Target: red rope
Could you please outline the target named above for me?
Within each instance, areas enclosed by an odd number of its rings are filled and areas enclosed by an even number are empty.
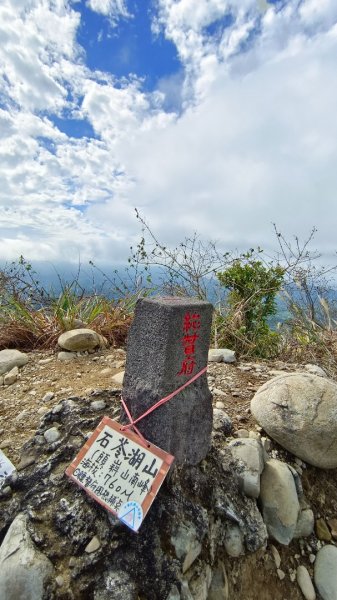
[[[167,396],[163,398],[156,403],[140,416],[134,420],[133,419],[123,398],[121,396],[121,401],[124,409],[130,421],[130,423],[121,427],[121,432],[129,428],[134,428],[137,434],[145,441],[143,436],[134,425],[147,416],[151,413],[156,409],[170,400],[192,383],[208,370],[206,366],[189,380],[176,390]]]

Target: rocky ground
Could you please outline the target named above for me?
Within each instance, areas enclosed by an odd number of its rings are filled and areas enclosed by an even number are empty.
[[[81,405],[82,414],[86,415],[88,426],[91,430],[104,414],[118,418],[120,384],[113,382],[114,376],[123,370],[125,356],[124,351],[110,349],[80,356],[69,362],[60,361],[54,352],[30,352],[28,363],[22,367],[17,381],[11,385],[0,387],[0,447],[18,469],[19,474],[24,475],[26,469],[32,469],[32,463],[29,442],[41,425],[45,414],[66,399],[72,398]],[[304,598],[295,579],[296,567],[303,564],[312,576],[315,555],[324,542],[336,543],[329,529],[318,526],[337,518],[337,495],[336,470],[321,470],[302,463],[271,440],[270,453],[272,457],[280,458],[292,466],[300,473],[306,499],[314,512],[317,527],[314,533],[306,539],[293,540],[288,547],[269,541],[267,548],[235,558],[228,556],[223,557],[229,581],[229,600],[297,600]],[[209,384],[213,394],[214,407],[225,411],[230,416],[233,426],[232,437],[265,435],[250,413],[250,402],[256,390],[266,381],[281,371],[291,372],[304,369],[304,365],[293,365],[276,361],[270,362],[226,364],[209,363]],[[65,550],[45,530],[44,535],[50,544],[55,543],[54,562],[57,568],[60,591],[56,598],[93,598],[86,590],[82,579],[82,588],[73,587],[73,595],[66,591],[70,571],[74,566],[64,559]],[[227,445],[228,439],[222,432],[214,430],[213,451],[218,452]],[[55,475],[62,483],[66,466],[63,456],[59,463]],[[95,409],[93,403],[103,399],[106,408]],[[72,484],[67,483],[67,502],[71,502]],[[156,500],[157,508],[153,507],[153,514],[158,513],[160,497]],[[74,489],[74,499],[83,492]],[[135,534],[128,533],[128,540],[134,539]],[[48,417],[49,425],[53,425],[52,419]],[[5,507],[9,511],[9,498]],[[71,451],[67,460],[72,461]],[[15,498],[10,501],[12,508]],[[149,600],[144,595],[141,600]]]

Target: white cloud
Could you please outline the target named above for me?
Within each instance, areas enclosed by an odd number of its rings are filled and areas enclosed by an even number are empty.
[[[126,2],[123,0],[87,0],[87,6],[93,11],[101,14],[110,18],[113,24],[121,17],[127,18],[131,16],[127,8]]]
[[[175,44],[184,68],[176,75],[161,80],[156,91],[145,93],[142,80],[136,77],[117,82],[110,73],[91,72],[85,64],[85,53],[75,40],[81,17],[66,0],[3,0],[0,9],[0,129],[0,255],[10,260],[24,253],[29,259],[78,260],[78,257],[116,261],[125,258],[139,231],[132,208],[139,207],[161,238],[173,242],[198,229],[205,237],[219,239],[224,247],[270,245],[273,220],[289,234],[305,235],[315,223],[320,228],[320,246],[330,252],[336,242],[331,223],[335,208],[337,137],[336,107],[337,11],[334,0],[288,2],[284,7],[263,5],[255,0],[197,0],[159,0],[156,28]],[[55,127],[52,116],[70,115],[77,119],[85,118],[92,126],[98,139],[72,138]],[[90,8],[111,20],[128,16],[126,2],[90,0]],[[182,115],[163,111],[164,94],[169,108],[180,103],[170,99],[182,84]],[[220,27],[215,36],[208,27],[217,21]]]

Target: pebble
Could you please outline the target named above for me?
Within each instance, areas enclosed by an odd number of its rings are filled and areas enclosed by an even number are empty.
[[[279,569],[281,564],[281,558],[279,553],[277,549],[274,545],[271,545],[271,550],[274,560],[275,564],[277,569]]]
[[[118,384],[121,385],[123,384],[124,375],[124,371],[121,371],[121,372],[114,375],[111,379],[113,382]]]
[[[315,527],[316,534],[319,540],[325,541],[327,542],[331,541],[332,536],[331,535],[330,531],[324,519],[322,518],[321,518],[316,520]]]
[[[109,367],[107,367],[103,369],[99,372],[101,376],[102,375],[105,376],[107,375],[111,375],[113,373],[113,369]]]
[[[59,587],[62,587],[64,584],[64,578],[60,575],[55,578],[55,581]]]
[[[17,366],[15,366],[6,374],[4,375],[3,380],[3,384],[6,385],[11,385],[16,382],[19,374],[19,370]]]
[[[63,361],[70,361],[75,359],[77,355],[75,354],[77,353],[72,352],[60,351],[57,356],[58,360]]]
[[[328,524],[331,531],[331,534],[334,539],[337,539],[337,519],[335,518],[328,520]]]
[[[5,449],[11,445],[12,441],[11,439],[7,439],[3,440],[0,444],[0,449]]]
[[[37,412],[39,415],[43,415],[47,413],[49,409],[46,407],[43,406],[41,407],[37,410]]]
[[[45,440],[49,443],[52,443],[58,440],[61,436],[61,435],[57,427],[52,427],[44,432],[44,436]]]
[[[104,401],[102,400],[95,400],[90,403],[90,407],[94,410],[100,410],[104,409],[106,405]]]
[[[47,364],[53,361],[53,357],[48,357],[50,358],[40,359],[38,362],[38,364],[42,365]]]
[[[85,552],[89,554],[95,552],[100,548],[101,544],[99,538],[96,536],[95,535],[87,545],[85,549]]]
[[[47,402],[51,401],[54,397],[54,393],[50,391],[48,392],[43,396],[42,400],[43,402]]]
[[[34,455],[28,455],[22,457],[19,463],[16,467],[17,471],[20,471],[34,463],[35,463],[36,459],[36,456]]]
[[[308,571],[304,565],[298,566],[296,574],[297,582],[301,590],[303,595],[306,600],[316,600],[316,595],[315,590],[313,585]]]
[[[238,438],[249,438],[249,431],[245,429],[238,429],[236,433]]]
[[[285,574],[283,570],[279,569],[277,569],[277,573],[278,577],[281,581],[285,578]]]
[[[215,407],[219,409],[223,409],[225,408],[225,404],[223,402],[219,401],[217,401],[215,405]]]

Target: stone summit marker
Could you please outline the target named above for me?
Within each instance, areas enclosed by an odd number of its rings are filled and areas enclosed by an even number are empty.
[[[134,420],[163,398],[175,391],[191,379],[207,366],[207,361],[213,308],[210,303],[190,298],[171,297],[144,298],[137,302],[134,319],[128,339],[125,375],[122,395],[125,403]],[[212,397],[208,387],[206,371],[167,402],[139,421],[137,426],[142,435],[150,442],[174,456],[177,464],[196,465],[205,457],[210,447],[212,426]],[[124,414],[123,423],[129,423],[128,417]]]

